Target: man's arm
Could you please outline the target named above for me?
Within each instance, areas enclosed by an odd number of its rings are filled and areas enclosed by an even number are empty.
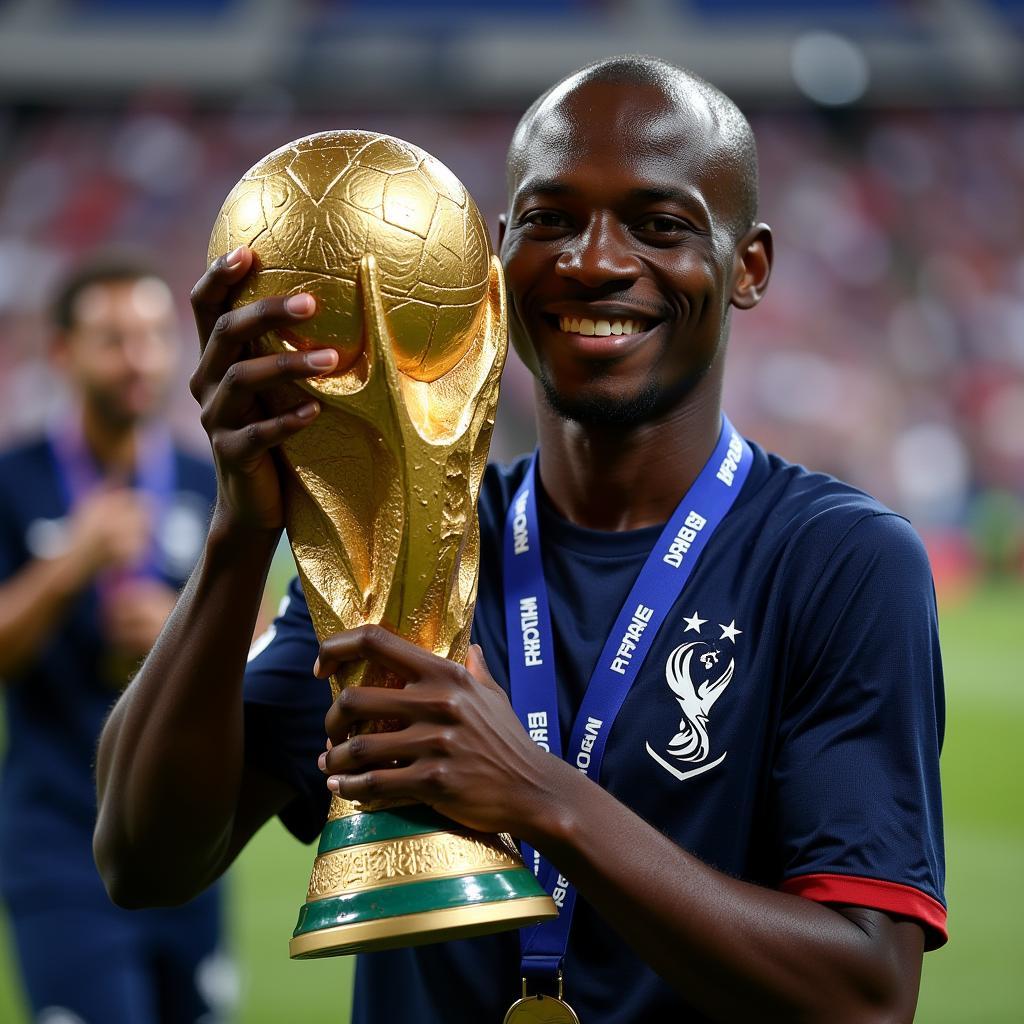
[[[319,759],[330,789],[351,800],[408,799],[426,802],[464,825],[489,832],[507,831],[530,844],[552,862],[640,955],[690,1002],[714,1020],[895,1022],[913,1020],[924,937],[918,924],[893,920],[880,911],[836,908],[727,877],[687,853],[574,768],[536,747],[524,732],[505,695],[490,676],[478,647],[472,649],[465,668],[440,659],[377,627],[364,627],[330,637],[321,647],[316,674],[327,677],[344,662],[365,659],[394,671],[407,681],[404,689],[351,688],[344,691],[326,717],[331,746]],[[411,724],[394,733],[349,735],[358,722],[395,718]]]
[[[861,1022],[912,1022],[917,999],[924,937],[918,923],[896,920],[875,909],[834,907],[734,879],[711,868],[669,840],[572,767],[561,761],[551,772],[553,803],[538,802],[534,837],[525,836],[571,879],[584,897],[656,971],[714,1020]]]
[[[315,419],[319,404],[307,400],[293,410],[267,419],[257,397],[262,390],[329,371],[338,363],[334,350],[245,358],[250,343],[267,332],[313,315],[315,305],[310,297],[266,299],[226,313],[229,294],[251,267],[252,253],[243,248],[215,262],[193,290],[193,301],[203,352],[190,386],[202,409],[202,421],[210,437],[218,475],[218,500],[204,553],[150,655],[113,710],[101,735],[97,760],[99,811],[93,845],[98,867],[113,901],[128,907],[185,902],[216,878],[260,825],[288,802],[289,788],[245,767],[242,692],[245,662],[270,562],[283,525],[283,498],[271,449]]]
[[[97,864],[113,901],[126,907],[185,902],[208,885],[230,864],[229,852],[239,848],[236,832],[247,838],[285,802],[286,794],[269,794],[261,800],[258,787],[243,786],[242,680],[246,654],[255,623],[266,575],[277,539],[276,532],[244,531],[223,522],[224,515],[218,510],[202,557],[143,667],[116,705],[102,731],[97,758],[99,810],[94,842]],[[255,820],[236,820],[243,792],[255,801]]]

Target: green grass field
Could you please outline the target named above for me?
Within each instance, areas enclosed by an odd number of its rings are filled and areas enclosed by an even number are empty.
[[[1024,1015],[1024,981],[1019,934],[1024,912],[1024,887],[1019,882],[1024,856],[1024,586],[990,586],[965,602],[942,609],[942,634],[947,683],[948,725],[943,758],[951,941],[945,948],[927,957],[917,1020],[926,1024],[1012,1024]],[[233,941],[242,968],[241,1024],[305,1024],[312,1021],[347,1024],[352,962],[347,959],[292,963],[287,957],[287,941],[306,883],[313,854],[272,822],[252,843],[233,872]],[[0,930],[0,1023],[23,1024],[27,1019],[3,949],[4,935]]]

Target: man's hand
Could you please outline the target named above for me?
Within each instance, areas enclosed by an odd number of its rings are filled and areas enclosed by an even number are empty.
[[[79,583],[84,585],[102,570],[124,568],[138,562],[143,556],[150,541],[152,518],[152,509],[145,495],[126,488],[97,490],[86,496],[73,512],[69,526],[69,539],[68,556],[78,571]]]
[[[152,647],[176,603],[178,593],[161,582],[149,579],[135,579],[120,584],[105,598],[103,611],[106,639],[111,647],[132,659],[144,657]]]
[[[392,672],[405,681],[404,688],[348,687],[337,699],[325,718],[330,747],[319,759],[330,789],[347,799],[366,801],[409,799],[431,805],[450,818],[476,830],[522,835],[550,795],[545,792],[545,768],[555,761],[528,739],[503,690],[493,681],[479,646],[471,646],[465,667],[424,650],[378,626],[364,626],[331,636],[322,644],[314,673],[324,679],[347,662],[363,660]],[[383,719],[403,721],[404,726],[395,732],[350,735],[361,722]]]
[[[250,344],[268,332],[304,321],[314,314],[317,305],[311,294],[267,297],[232,311],[229,297],[252,267],[253,253],[244,246],[216,260],[193,288],[191,299],[202,350],[200,361],[190,381],[190,390],[202,408],[201,421],[210,438],[219,481],[218,510],[231,523],[260,529],[279,530],[284,523],[281,483],[270,450],[311,423],[321,407],[311,398],[282,414],[268,418],[259,400],[260,393],[282,384],[332,372],[339,360],[334,348],[249,357]]]

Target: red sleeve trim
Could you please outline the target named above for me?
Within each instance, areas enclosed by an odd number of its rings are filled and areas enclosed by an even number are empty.
[[[916,920],[925,928],[926,950],[936,949],[948,941],[946,908],[937,900],[920,890],[910,886],[877,879],[846,875],[819,873],[793,877],[782,882],[780,889],[818,902],[856,905],[889,912]]]

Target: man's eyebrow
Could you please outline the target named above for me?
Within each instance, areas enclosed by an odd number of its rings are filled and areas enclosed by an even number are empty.
[[[630,190],[628,194],[630,199],[654,201],[663,200],[673,200],[686,203],[694,202],[692,194],[685,190],[668,186],[642,186]],[[558,195],[573,194],[577,189],[563,180],[555,179],[534,179],[524,182],[520,187],[519,192],[533,194],[540,193]]]
[[[642,201],[672,201],[704,211],[706,208],[700,197],[691,190],[669,186],[655,185],[648,185],[629,190],[630,199]]]
[[[578,190],[563,180],[551,178],[547,179],[530,179],[522,183],[517,191],[520,194],[533,194],[562,195],[573,194]]]
[[[669,186],[644,186],[631,189],[629,194],[631,199],[656,201],[661,200],[674,200],[682,202],[692,202],[693,198],[691,194],[683,190]]]

